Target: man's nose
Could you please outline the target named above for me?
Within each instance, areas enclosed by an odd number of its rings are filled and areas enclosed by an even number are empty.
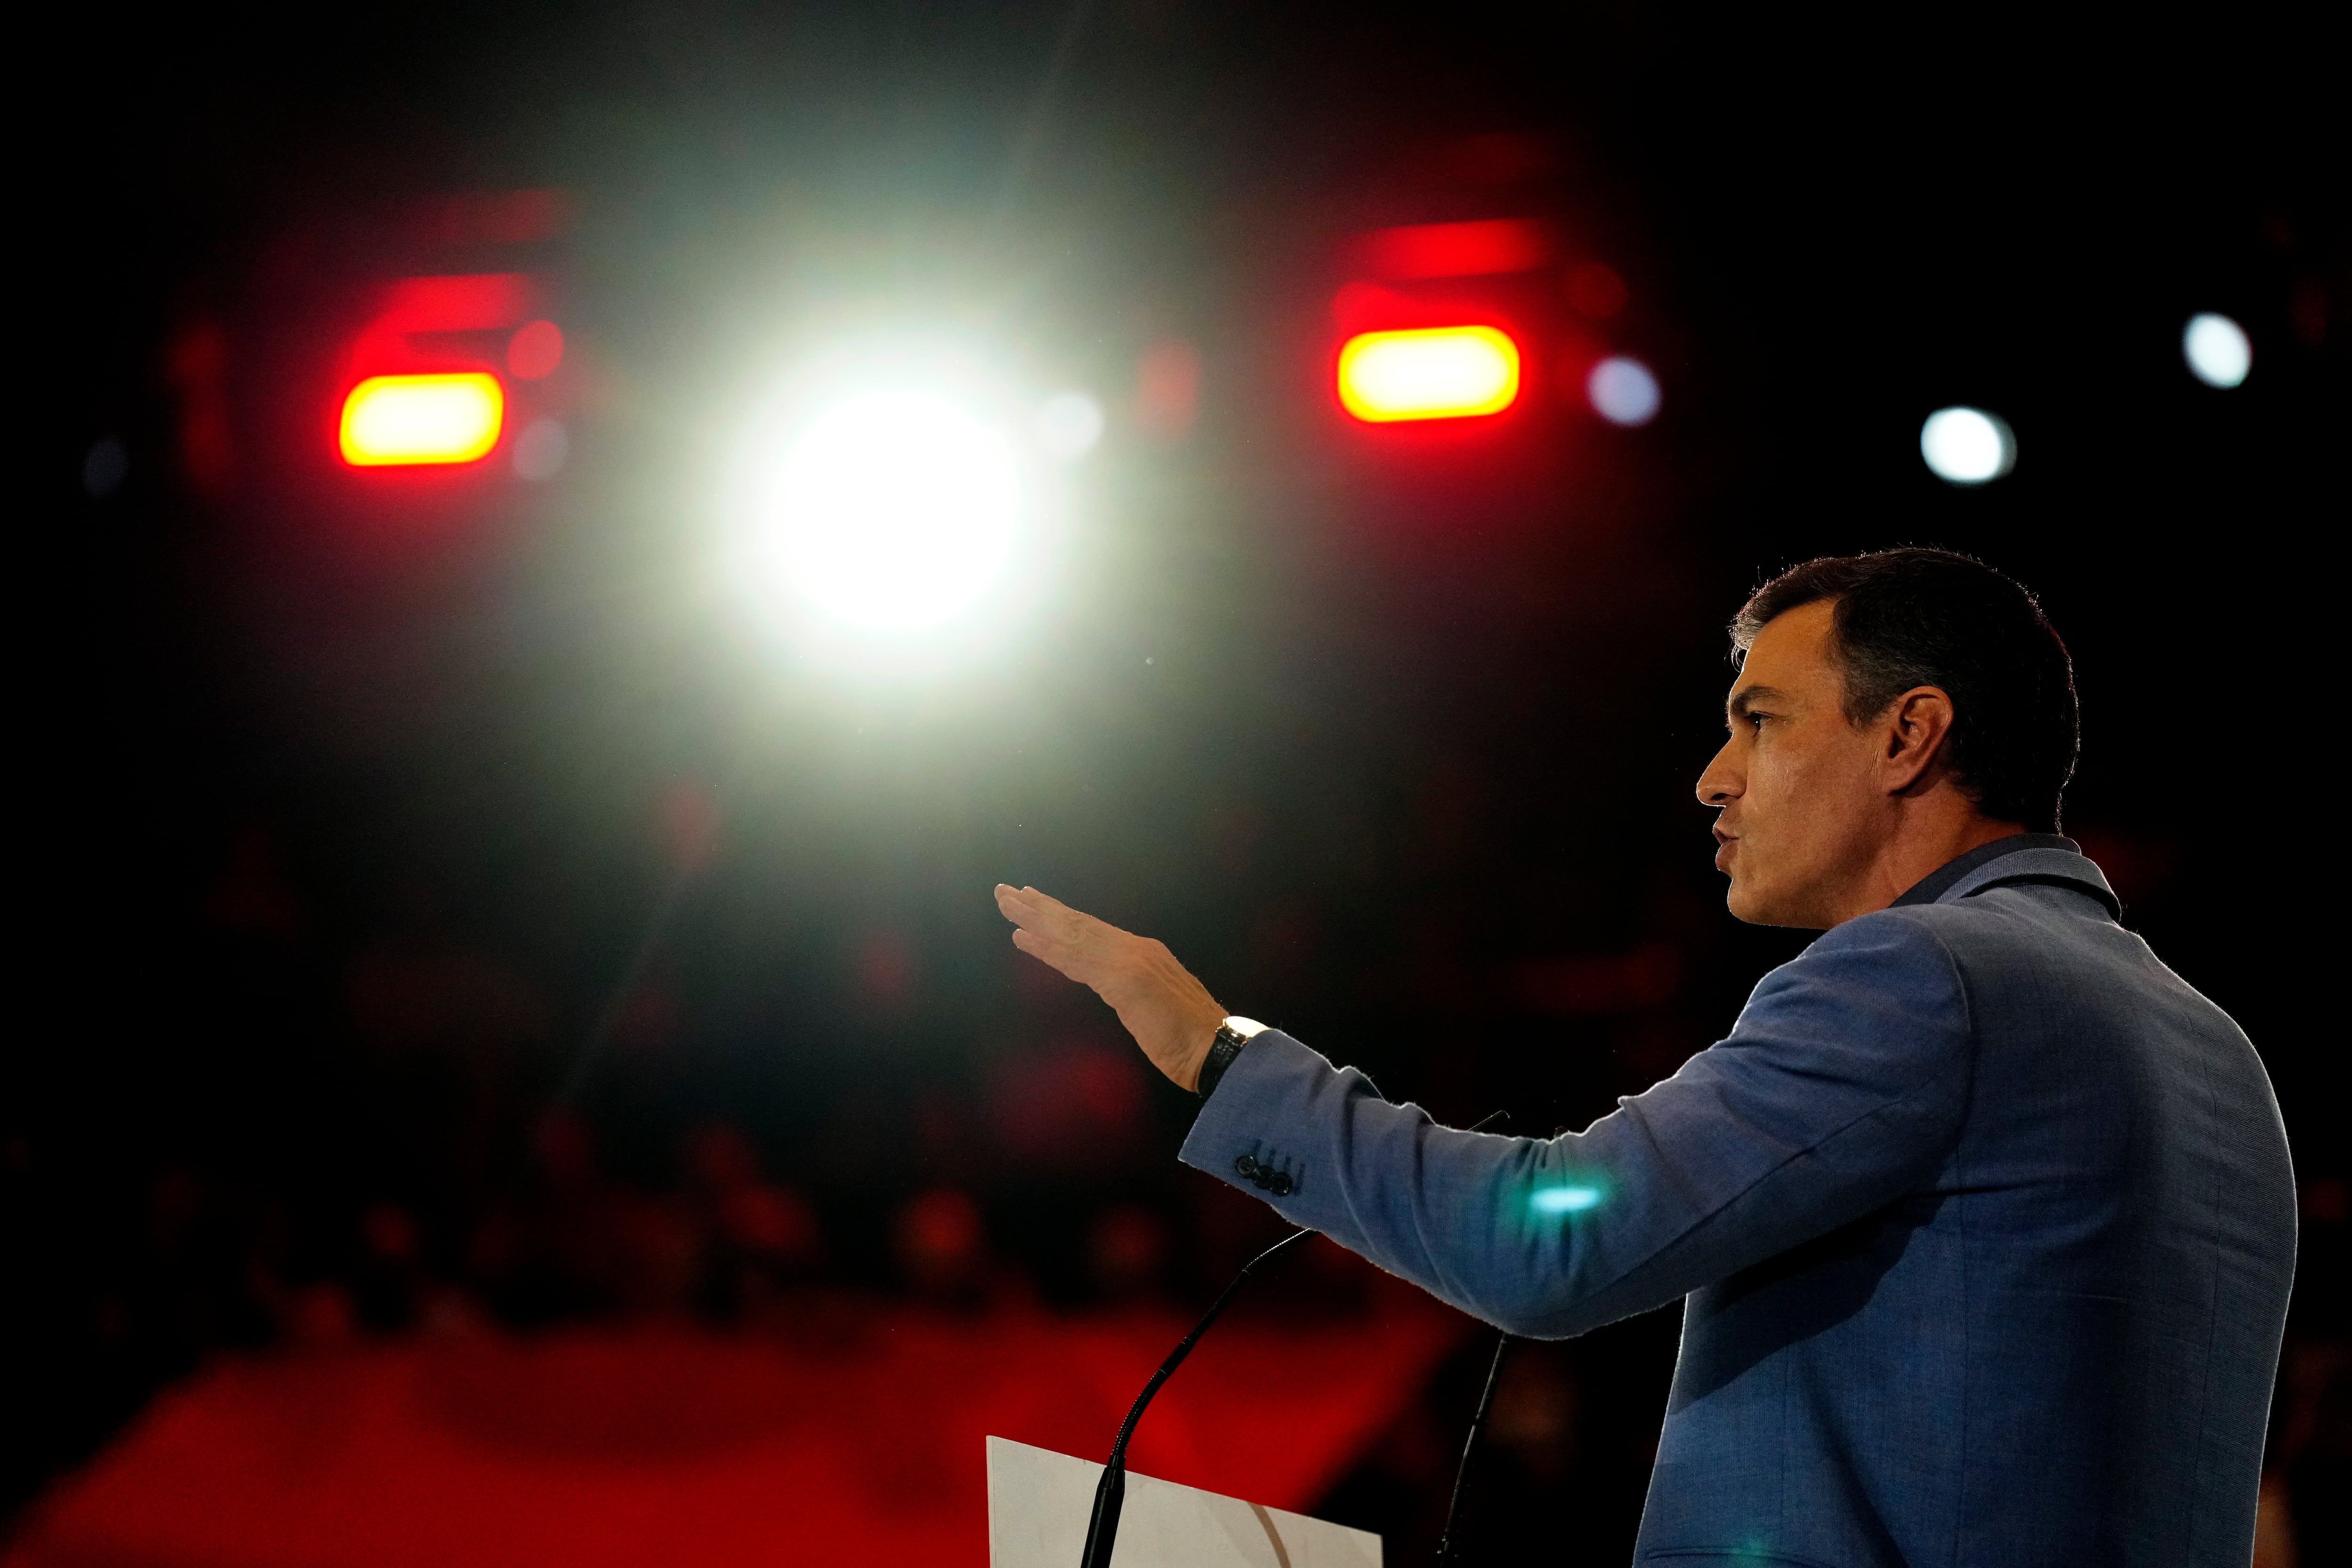
[[[1701,804],[1712,807],[1723,807],[1741,794],[1742,781],[1728,761],[1732,744],[1727,741],[1699,776],[1695,792]]]

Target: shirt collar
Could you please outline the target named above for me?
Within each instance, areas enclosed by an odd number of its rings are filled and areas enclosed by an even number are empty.
[[[2055,834],[2019,833],[1989,842],[1948,862],[1903,893],[1888,907],[1903,907],[1943,901],[1947,896],[1964,897],[1997,882],[2025,879],[2063,881],[2080,886],[2120,915],[2119,903],[2095,864],[2083,856],[2077,842]],[[2008,876],[2009,868],[1977,875],[1996,860],[2036,851],[2016,868],[2017,877]]]

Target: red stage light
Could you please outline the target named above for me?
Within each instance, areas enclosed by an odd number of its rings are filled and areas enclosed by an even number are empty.
[[[496,447],[504,423],[504,395],[497,377],[482,373],[371,376],[352,388],[345,399],[340,423],[340,448],[343,461],[355,467],[449,465],[475,462]]]
[[[562,334],[553,322],[535,318],[540,286],[526,273],[484,273],[400,279],[388,285],[377,312],[348,347],[344,366],[346,393],[337,424],[341,461],[354,468],[460,466],[477,462],[499,445],[506,419],[506,388],[493,370],[500,354],[495,340],[484,342],[479,334],[508,333],[503,358],[517,381],[545,376],[555,369],[563,353]]]
[[[1338,392],[1344,407],[1358,419],[1376,423],[1466,417],[1499,413],[1517,401],[1520,385],[1520,354],[1513,339],[1496,328],[1479,324],[1417,330],[1367,332],[1349,339],[1340,351],[1337,370]]]

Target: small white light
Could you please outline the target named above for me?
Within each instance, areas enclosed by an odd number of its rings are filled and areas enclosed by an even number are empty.
[[[2015,466],[2017,445],[2009,426],[1996,416],[1976,408],[1958,406],[1942,409],[1930,416],[1921,428],[1920,449],[1927,465],[1940,478],[1956,485],[1979,485],[2006,474]]]
[[[1105,429],[1105,415],[1098,402],[1080,392],[1066,392],[1045,398],[1037,412],[1036,429],[1039,445],[1051,456],[1066,462],[1082,457],[1097,444]]]
[[[2248,336],[2237,322],[2223,314],[2206,312],[2192,317],[2183,331],[2183,353],[2193,374],[2207,385],[2222,389],[2233,388],[2243,383],[2251,370],[2252,348]]]
[[[918,392],[874,392],[850,398],[814,420],[791,442],[778,468],[763,529],[766,563],[799,595],[837,619],[868,628],[907,630],[937,626],[976,602],[998,577],[1013,552],[1022,503],[1018,467],[1010,443],[997,431],[942,397]]]
[[[1652,371],[1639,361],[1627,356],[1612,356],[1595,364],[1587,380],[1587,395],[1596,412],[1612,423],[1629,427],[1644,425],[1656,416],[1662,402],[1661,389]]]

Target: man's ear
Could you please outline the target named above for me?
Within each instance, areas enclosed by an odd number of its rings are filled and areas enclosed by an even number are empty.
[[[1885,786],[1891,795],[1917,788],[1928,775],[1948,740],[1955,713],[1949,695],[1938,687],[1921,686],[1895,697],[1880,721],[1885,752],[1882,758]]]

